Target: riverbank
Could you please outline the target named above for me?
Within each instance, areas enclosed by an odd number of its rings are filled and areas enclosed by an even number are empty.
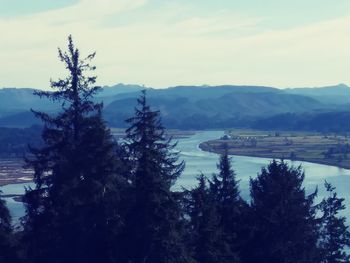
[[[5,159],[0,159],[0,186],[2,186],[12,184],[18,184],[30,182],[34,179],[32,176],[33,172],[31,169],[27,169],[23,167],[24,163],[23,159],[19,158],[9,158]]]
[[[199,174],[203,173],[210,178],[212,174],[218,172],[217,166],[219,155],[201,150],[198,146],[203,142],[218,139],[224,135],[224,131],[220,131],[199,131],[192,136],[178,140],[176,151],[180,151],[180,160],[184,160],[186,164],[184,171],[177,181],[174,187],[175,190],[190,189],[197,187],[198,183],[197,178]],[[305,171],[305,186],[307,193],[312,193],[315,189],[315,187],[319,186],[318,198],[321,199],[328,195],[323,186],[325,180],[331,183],[337,190],[339,196],[345,198],[346,207],[350,208],[350,170],[340,169],[336,167],[304,162],[302,167]],[[233,166],[240,186],[240,190],[242,198],[249,198],[249,179],[254,177],[262,170],[260,169],[268,164],[269,159],[242,156],[233,157]],[[4,195],[10,196],[6,200],[15,224],[19,224],[19,219],[25,215],[25,208],[24,203],[13,201],[14,195],[23,195],[25,191],[24,189],[29,185],[35,186],[29,183],[13,184],[0,187]],[[350,218],[350,209],[347,208],[345,212],[348,218]],[[295,162],[294,165],[298,166],[301,162]]]
[[[273,134],[261,131],[236,131],[229,131],[224,137],[200,143],[199,148],[204,151],[220,154],[227,148],[229,155],[256,157],[274,159],[284,159],[328,165],[346,169],[350,169],[350,138],[346,135],[326,135],[306,133],[277,133]]]
[[[181,139],[188,138],[194,135],[197,131],[189,130],[167,129],[166,135],[173,138],[174,139]],[[124,138],[125,134],[125,129],[121,128],[111,128],[111,131],[114,137],[118,139],[123,138]]]

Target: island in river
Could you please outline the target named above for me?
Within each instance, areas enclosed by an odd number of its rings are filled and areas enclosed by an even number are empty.
[[[199,146],[202,150],[222,154],[226,148],[229,154],[233,155],[257,157],[281,159],[287,159],[300,161],[304,161],[335,166],[342,168],[350,169],[350,136],[347,134],[338,134],[328,133],[328,134],[297,132],[279,132],[247,130],[231,130],[225,132],[225,135],[220,138],[203,142]]]

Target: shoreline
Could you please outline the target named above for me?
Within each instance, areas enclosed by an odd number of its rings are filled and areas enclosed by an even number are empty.
[[[305,162],[324,165],[335,167],[341,169],[343,169],[350,170],[350,165],[344,164],[336,164],[336,163],[325,160],[319,160],[300,158],[296,158],[292,160],[290,158],[286,158],[283,156],[268,155],[252,153],[245,153],[241,152],[238,150],[234,151],[236,152],[229,151],[229,155],[232,156],[236,156],[255,157],[259,158],[276,159],[282,159],[287,160],[292,162],[294,161]],[[206,141],[199,144],[199,148],[203,151],[204,151],[217,154],[221,154],[224,152],[221,150],[216,150],[209,146],[210,141]],[[228,149],[231,150],[233,149]]]
[[[16,202],[23,203],[23,199],[24,195],[16,194],[8,194],[6,195],[1,195],[0,197],[3,198],[10,198],[14,200]]]
[[[6,186],[9,185],[19,184],[28,183],[32,183],[33,181],[33,179],[28,177],[29,178],[24,179],[18,178],[9,178],[8,180],[6,179],[0,179],[0,187]]]

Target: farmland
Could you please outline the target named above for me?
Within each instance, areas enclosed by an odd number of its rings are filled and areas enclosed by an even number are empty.
[[[0,159],[0,186],[17,183],[23,183],[31,181],[33,172],[32,170],[23,168],[24,163],[22,159],[14,158],[11,158],[7,159]]]
[[[267,158],[286,159],[305,161],[336,166],[344,168],[350,169],[350,136],[347,134],[328,134],[297,132],[274,132],[247,130],[231,130],[226,132],[226,135],[221,138],[201,143],[199,147],[203,150],[218,153],[222,153],[226,147],[229,154],[234,155],[261,157]]]

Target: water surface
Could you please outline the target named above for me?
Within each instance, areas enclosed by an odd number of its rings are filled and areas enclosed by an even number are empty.
[[[218,155],[214,153],[205,152],[199,149],[198,145],[204,141],[220,138],[223,134],[223,131],[202,131],[188,138],[179,139],[177,149],[180,153],[180,158],[186,162],[186,167],[184,172],[177,182],[175,188],[180,189],[181,187],[190,188],[196,185],[196,178],[201,172],[210,177],[217,170],[216,165],[218,161]],[[334,185],[337,189],[338,195],[345,198],[347,208],[346,214],[350,220],[350,170],[335,167],[326,165],[295,161],[290,164],[297,166],[301,164],[305,172],[305,187],[308,192],[314,191],[317,186],[319,190],[318,199],[320,200],[325,194],[323,186],[324,180],[326,180]],[[232,163],[234,169],[240,182],[241,195],[248,200],[249,194],[249,179],[256,177],[261,168],[269,163],[272,159],[254,157],[238,156],[233,156]],[[13,201],[12,198],[5,198],[15,221],[20,217],[24,215],[24,204]],[[3,194],[19,194],[24,193],[24,188],[27,184],[19,184],[9,185],[1,187]]]

